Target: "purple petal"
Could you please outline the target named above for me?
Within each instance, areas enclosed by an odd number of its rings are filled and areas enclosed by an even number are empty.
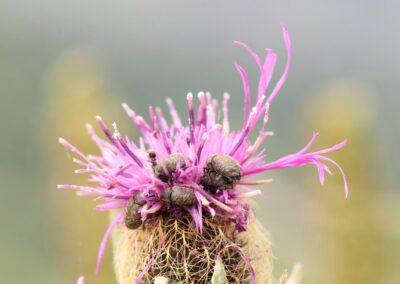
[[[111,223],[106,231],[106,232],[101,243],[98,254],[96,268],[96,273],[98,273],[102,262],[109,237],[110,237],[113,230],[121,221],[122,221],[124,212],[123,209]]]

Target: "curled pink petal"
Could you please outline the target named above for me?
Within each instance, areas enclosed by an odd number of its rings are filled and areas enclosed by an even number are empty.
[[[291,42],[289,34],[287,29],[284,25],[282,29],[283,31],[283,35],[285,44],[287,51],[287,63],[283,73],[281,77],[273,90],[267,100],[267,103],[271,103],[275,97],[276,96],[286,80],[290,68],[291,62]]]
[[[256,276],[254,269],[251,264],[251,262],[250,260],[244,253],[240,248],[234,245],[231,245],[227,247],[227,248],[232,250],[238,253],[242,258],[245,262],[250,272],[251,278],[251,284],[255,284]]]
[[[124,213],[122,210],[115,218],[111,223],[106,232],[101,243],[98,254],[96,268],[96,273],[98,273],[100,268],[101,263],[104,256],[105,251],[109,237],[110,237],[113,230],[122,220],[122,218]]]
[[[154,262],[155,258],[156,255],[153,255],[151,259],[148,262],[144,268],[140,273],[138,276],[138,277],[135,282],[135,284],[140,284],[142,280],[142,279],[149,269],[152,263]]]
[[[250,111],[251,99],[250,89],[250,85],[248,77],[245,71],[240,65],[236,63],[235,66],[241,77],[244,91],[244,104],[243,115],[243,127],[245,126],[246,120],[248,115]]]

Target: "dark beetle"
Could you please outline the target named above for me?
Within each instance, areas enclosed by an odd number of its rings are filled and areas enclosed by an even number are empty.
[[[150,150],[148,152],[148,156],[153,168],[155,167],[157,163],[156,162],[157,156],[155,152],[156,151]]]
[[[200,184],[204,186],[205,189],[213,192],[220,188],[232,189],[233,183],[240,180],[242,176],[242,169],[238,163],[232,157],[225,155],[219,154],[215,154],[210,156],[207,160],[207,164],[204,170],[204,174],[200,180]]]
[[[184,206],[189,206],[194,205],[196,201],[196,197],[192,189],[184,187],[177,186],[173,186],[164,190],[160,195],[160,199],[171,204],[171,205]]]
[[[186,168],[186,164],[182,154],[177,153],[166,156],[162,161],[161,161],[153,167],[155,175],[160,179],[165,182],[171,181],[171,177],[174,172],[175,172],[177,167],[181,168],[182,169]]]
[[[139,201],[138,203],[136,196],[133,196],[130,200],[125,210],[125,215],[124,220],[126,227],[130,229],[134,229],[138,228],[142,224],[141,215],[138,211],[140,207],[144,205],[145,201]]]

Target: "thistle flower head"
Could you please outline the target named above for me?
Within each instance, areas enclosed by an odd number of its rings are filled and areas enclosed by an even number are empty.
[[[137,144],[120,133],[115,123],[109,126],[98,116],[98,122],[107,139],[99,138],[90,124],[86,126],[89,134],[100,150],[100,155],[86,155],[61,137],[58,141],[75,155],[73,161],[82,167],[75,173],[89,173],[91,186],[69,185],[59,185],[59,187],[77,189],[81,195],[94,195],[102,203],[96,206],[96,210],[112,210],[116,209],[120,211],[108,229],[101,245],[98,258],[99,264],[103,255],[108,237],[117,225],[123,223],[129,228],[135,229],[144,224],[150,224],[158,218],[179,218],[184,214],[189,214],[201,234],[203,227],[203,218],[233,223],[238,231],[246,230],[250,207],[244,199],[261,193],[253,187],[272,181],[255,179],[256,174],[272,170],[307,165],[315,165],[322,185],[325,172],[331,174],[328,164],[338,168],[343,177],[346,197],[348,192],[345,176],[339,165],[324,154],[340,149],[345,145],[346,141],[329,148],[313,152],[308,151],[318,134],[314,133],[307,145],[297,152],[283,157],[274,162],[265,162],[266,152],[261,146],[266,138],[272,134],[266,128],[269,116],[270,105],[280,90],[286,79],[291,61],[291,43],[287,28],[283,27],[283,35],[287,53],[287,63],[283,73],[275,86],[271,88],[270,83],[277,57],[273,51],[268,48],[264,61],[244,43],[234,42],[247,50],[257,65],[260,72],[259,82],[254,103],[250,90],[250,83],[246,72],[239,64],[235,65],[243,83],[244,93],[243,120],[242,129],[230,131],[228,115],[229,94],[224,94],[222,102],[222,116],[220,120],[218,102],[208,93],[198,92],[198,103],[190,92],[187,96],[187,113],[181,116],[177,112],[171,99],[167,99],[171,123],[167,119],[159,108],[149,107],[149,121],[138,115],[126,104],[122,105],[127,114],[140,132],[140,137]],[[255,129],[259,122],[258,135],[255,141],[250,141],[249,136]],[[269,86],[272,91],[267,94]]]

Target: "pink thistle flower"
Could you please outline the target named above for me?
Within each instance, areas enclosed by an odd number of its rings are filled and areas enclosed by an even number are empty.
[[[262,193],[250,187],[267,183],[272,180],[253,180],[256,174],[272,170],[309,165],[315,165],[322,185],[326,173],[332,174],[327,164],[335,166],[340,172],[343,178],[346,199],[348,194],[348,188],[345,176],[340,166],[324,154],[343,148],[345,141],[326,149],[313,152],[308,151],[317,136],[315,132],[306,146],[299,151],[272,162],[264,162],[266,156],[265,149],[260,149],[264,141],[271,133],[266,130],[269,115],[270,105],[282,87],[287,77],[291,61],[291,41],[286,27],[283,27],[283,35],[287,53],[287,62],[283,73],[269,95],[266,92],[273,74],[277,55],[268,48],[263,62],[249,46],[240,42],[234,42],[245,48],[257,64],[260,74],[255,103],[252,103],[252,97],[247,73],[239,64],[235,64],[243,83],[244,92],[243,125],[242,130],[230,131],[228,116],[228,105],[229,95],[225,93],[222,103],[222,121],[217,120],[218,104],[211,94],[200,92],[198,96],[199,104],[196,111],[192,93],[187,94],[188,118],[188,126],[184,125],[171,99],[166,99],[172,121],[170,125],[159,108],[149,107],[149,124],[145,119],[138,115],[126,104],[122,105],[127,114],[138,129],[141,135],[138,143],[133,142],[127,137],[123,137],[114,122],[111,130],[101,118],[97,117],[98,123],[108,140],[104,140],[96,135],[91,125],[86,126],[89,134],[101,151],[101,155],[97,156],[84,154],[62,137],[58,141],[76,156],[72,161],[83,167],[75,173],[88,173],[93,186],[69,185],[59,185],[58,188],[75,189],[82,195],[94,195],[102,203],[96,206],[96,210],[119,210],[119,213],[107,230],[99,249],[97,271],[104,254],[108,238],[115,227],[124,222],[134,221],[131,227],[138,227],[144,222],[150,224],[153,219],[161,217],[177,218],[185,213],[190,214],[200,234],[202,230],[203,218],[223,220],[229,223],[234,223],[238,231],[246,230],[250,207],[243,199]],[[254,143],[250,141],[249,136],[261,120],[261,127]],[[127,209],[134,208],[133,215],[129,217]]]

